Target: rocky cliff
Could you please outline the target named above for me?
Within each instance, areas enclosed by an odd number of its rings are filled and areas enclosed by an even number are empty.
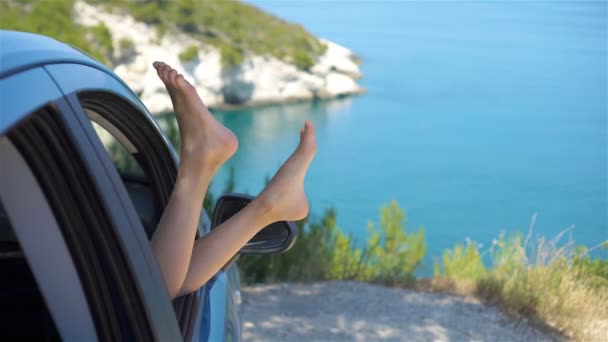
[[[113,48],[112,59],[115,73],[120,77],[137,93],[152,112],[161,113],[172,110],[171,102],[151,65],[153,61],[160,60],[172,65],[180,72],[195,86],[208,106],[218,108],[237,106],[252,106],[264,104],[306,100],[331,98],[361,93],[363,89],[355,82],[361,75],[357,57],[348,49],[330,41],[321,40],[327,47],[324,53],[316,59],[314,65],[307,70],[298,69],[296,66],[268,55],[256,55],[248,53],[241,65],[228,67],[222,64],[220,50],[210,45],[206,45],[179,31],[167,32],[160,38],[155,28],[142,22],[135,21],[127,12],[110,12],[101,7],[92,5],[79,1],[74,4],[75,19],[80,25],[92,27],[102,22],[110,30]],[[179,53],[192,46],[199,47],[196,55],[186,61],[179,57]]]

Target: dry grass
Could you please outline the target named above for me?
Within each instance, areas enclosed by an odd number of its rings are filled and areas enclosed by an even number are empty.
[[[539,328],[550,334],[559,334],[577,341],[608,341],[608,294],[601,290],[590,286],[578,278],[574,271],[561,270],[548,268],[530,268],[526,274],[515,275],[510,279],[503,279],[492,273],[487,277],[475,281],[460,279],[452,279],[439,277],[418,279],[414,288],[420,291],[453,294],[476,298],[488,304],[499,306],[512,317],[527,320]]]
[[[510,275],[492,273],[486,278],[482,278],[477,282],[476,295],[487,302],[497,303],[509,312],[523,315],[534,320],[539,320],[556,329],[565,335],[579,341],[608,341],[608,330],[597,328],[605,327],[608,317],[608,297],[605,292],[591,286],[585,279],[581,279],[577,270],[564,266],[551,265],[543,267],[531,267]]]
[[[473,258],[480,258],[486,253],[492,258],[492,268],[480,270],[476,276],[467,271],[460,276],[452,272],[450,278],[440,277],[419,280],[416,287],[421,290],[456,294],[476,297],[487,303],[498,305],[510,314],[526,318],[541,327],[556,331],[565,336],[577,341],[608,341],[608,287],[598,284],[596,275],[583,263],[575,263],[592,250],[606,245],[606,242],[588,250],[584,250],[584,255],[578,253],[571,238],[565,243],[559,242],[572,228],[566,230],[549,240],[541,237],[532,242],[533,219],[529,232],[525,239],[520,234],[500,235],[488,252],[468,254]],[[465,266],[477,263],[480,260],[455,260],[448,260]],[[447,255],[453,256],[455,253],[448,251]]]

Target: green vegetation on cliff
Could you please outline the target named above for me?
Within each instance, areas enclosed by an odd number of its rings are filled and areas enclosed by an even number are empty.
[[[108,54],[112,52],[111,34],[103,24],[90,29],[74,23],[71,16],[74,0],[9,0],[0,2],[0,29],[4,29],[36,33],[49,36],[87,52],[105,64],[109,64]]]
[[[196,60],[198,57],[199,47],[194,45],[191,45],[182,51],[178,56],[181,62],[188,62]]]
[[[240,65],[248,52],[260,55],[269,55],[293,64],[302,69],[309,69],[314,63],[315,58],[325,51],[326,46],[309,33],[300,25],[289,23],[258,9],[253,6],[230,0],[219,1],[205,0],[84,0],[89,3],[103,6],[109,11],[126,11],[136,19],[156,27],[160,36],[167,32],[173,30],[184,32],[202,43],[213,45],[221,51],[223,65],[227,66]],[[113,50],[111,33],[103,23],[95,27],[87,28],[73,22],[73,7],[75,0],[9,0],[0,2],[0,28],[37,33],[49,36],[79,48],[108,64]],[[192,57],[192,51],[188,51],[187,57]]]
[[[260,55],[270,55],[290,63],[296,64],[299,68],[306,69],[313,65],[314,58],[325,51],[325,46],[309,33],[300,25],[289,23],[254,7],[237,1],[229,0],[218,1],[214,0],[144,0],[140,1],[118,0],[86,0],[90,3],[103,4],[111,8],[126,9],[137,20],[156,25],[161,33],[169,29],[177,29],[198,39],[202,42],[216,46],[221,51],[224,65],[236,65],[242,62],[247,51]]]

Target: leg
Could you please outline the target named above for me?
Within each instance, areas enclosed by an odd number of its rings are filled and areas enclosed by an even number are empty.
[[[303,187],[304,177],[316,151],[314,126],[307,121],[300,135],[300,143],[295,151],[280,169],[260,195],[242,210],[208,234],[203,239],[196,241],[187,275],[182,288],[178,295],[194,292],[204,284],[224,265],[260,230],[271,223],[283,220],[301,220],[308,214],[308,204]]]
[[[210,182],[217,169],[236,152],[238,144],[236,137],[227,129],[215,120],[201,100],[193,87],[179,74],[169,66],[155,61],[154,65],[160,78],[167,88],[175,110],[180,132],[181,145],[180,154],[180,164],[175,185],[169,201],[151,241],[152,248],[171,298],[175,297],[182,286],[188,270],[193,249],[194,240],[204,197]]]

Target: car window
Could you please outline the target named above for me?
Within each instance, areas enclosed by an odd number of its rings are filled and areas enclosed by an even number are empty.
[[[87,109],[93,127],[113,163],[116,168],[131,199],[149,239],[151,239],[160,216],[159,202],[155,195],[149,180],[148,176],[137,159],[139,155],[137,150],[132,143],[113,126],[97,114]],[[105,124],[114,134],[101,125]]]
[[[113,93],[98,90],[77,93],[78,99],[115,166],[131,199],[150,240],[172,192],[177,170],[172,147],[168,144],[156,123],[136,106]],[[174,311],[182,332],[188,331],[194,323],[189,317],[198,312],[200,303],[195,295],[190,294],[173,300]],[[209,220],[205,212],[201,210],[198,238],[204,234],[209,227]]]
[[[91,123],[99,139],[117,171],[145,230],[147,237],[151,239],[160,219],[164,207],[172,190],[175,174],[173,160],[159,132],[140,109],[125,99],[112,93],[100,91],[77,93],[78,99]]]
[[[94,129],[101,141],[118,171],[122,175],[130,175],[134,176],[145,177],[145,174],[140,164],[124,145],[119,142],[115,136],[99,124],[94,121],[91,121]]]

